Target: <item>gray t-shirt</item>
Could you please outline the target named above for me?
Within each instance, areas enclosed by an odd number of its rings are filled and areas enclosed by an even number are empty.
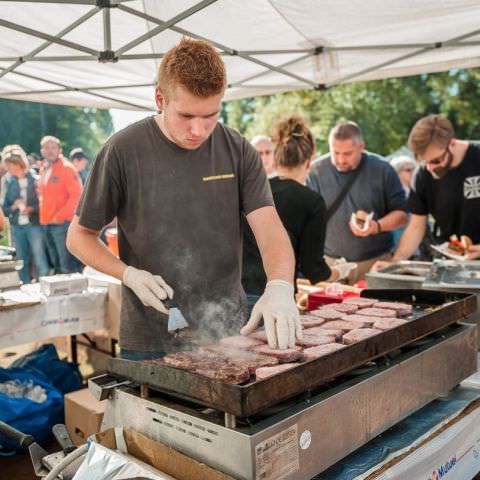
[[[110,138],[97,156],[77,211],[80,224],[88,228],[99,230],[116,216],[118,220],[120,258],[127,264],[162,276],[175,292],[175,299],[195,334],[215,336],[238,331],[245,320],[245,304],[241,281],[241,248],[242,230],[241,213],[247,214],[259,208],[273,205],[270,189],[260,160],[254,148],[235,131],[218,123],[209,139],[196,150],[183,149],[165,137],[152,116],[128,127]],[[144,306],[130,288],[123,287],[120,334],[120,346],[125,349],[147,351],[168,351],[172,349],[171,337],[167,332],[166,316],[152,308]]]
[[[379,219],[394,210],[401,210],[406,211],[406,201],[405,194],[398,176],[390,164],[377,155],[370,153],[363,153],[361,161],[363,165],[355,181],[340,206],[330,219],[327,225],[327,231],[325,245],[325,254],[335,258],[344,257],[350,261],[360,261],[372,259],[389,251],[393,245],[393,236],[391,232],[386,232],[366,237],[356,237],[351,231],[349,225],[351,214],[359,210],[374,212],[374,219]],[[331,158],[329,154],[319,157],[313,164],[307,182],[308,186],[323,196],[328,210],[342,190],[352,172],[339,172],[331,162]]]

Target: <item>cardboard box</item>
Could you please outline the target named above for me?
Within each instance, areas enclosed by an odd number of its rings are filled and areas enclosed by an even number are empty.
[[[47,296],[66,295],[74,293],[80,293],[88,289],[88,281],[86,277],[79,273],[73,273],[71,274],[59,274],[52,276],[44,277],[40,277],[40,289],[43,294]]]
[[[195,460],[162,443],[150,439],[134,430],[116,428],[112,428],[95,435],[90,439],[112,450],[118,449],[152,466],[161,472],[169,475],[177,480],[235,480],[230,476],[225,474]]]
[[[89,390],[87,388],[64,395],[65,405],[65,424],[74,444],[78,446],[86,442],[89,436],[99,432],[105,409],[106,401],[97,401]]]

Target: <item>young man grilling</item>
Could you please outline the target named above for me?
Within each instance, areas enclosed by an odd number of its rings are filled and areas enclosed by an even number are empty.
[[[245,321],[245,296],[241,286],[241,217],[244,212],[259,246],[269,282],[242,333],[254,330],[263,316],[270,346],[284,349],[295,344],[295,338],[301,336],[301,328],[295,303],[293,286],[294,258],[289,239],[275,210],[262,164],[254,148],[236,132],[218,123],[221,102],[226,85],[225,67],[217,51],[208,42],[185,39],[165,54],[160,66],[155,96],[159,114],[133,124],[110,138],[98,154],[68,236],[68,247],[82,262],[123,281],[120,341],[123,357],[130,359],[155,358],[173,349],[167,329],[167,310],[162,301],[174,297],[189,324],[192,335],[215,337],[238,332]],[[116,216],[118,220],[120,258],[116,258],[98,239],[99,230]]]

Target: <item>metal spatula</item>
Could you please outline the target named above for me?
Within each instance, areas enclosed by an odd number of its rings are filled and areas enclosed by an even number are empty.
[[[168,310],[169,311],[168,316],[168,331],[173,331],[180,330],[189,326],[188,322],[186,320],[181,312],[177,303],[172,299],[167,298],[166,300],[163,300],[163,303]]]

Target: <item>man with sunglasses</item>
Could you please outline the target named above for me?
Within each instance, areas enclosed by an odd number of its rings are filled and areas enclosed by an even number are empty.
[[[392,261],[406,260],[416,251],[426,232],[428,215],[432,215],[435,221],[434,234],[439,243],[447,241],[451,235],[468,235],[474,243],[468,250],[467,259],[480,259],[480,146],[465,140],[457,139],[451,122],[443,115],[430,115],[418,120],[409,134],[409,146],[420,166],[415,173],[408,201],[411,214],[409,223],[401,239]],[[373,268],[378,268],[385,264],[378,262]]]

